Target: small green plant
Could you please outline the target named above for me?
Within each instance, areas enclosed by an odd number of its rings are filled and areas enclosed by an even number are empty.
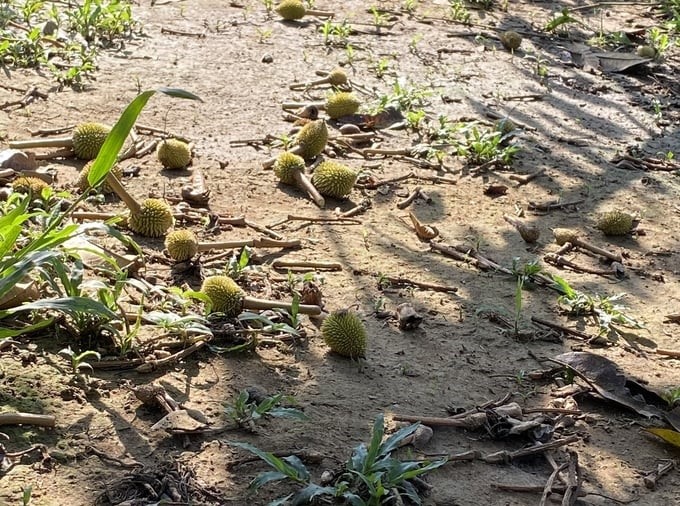
[[[332,45],[345,46],[349,37],[353,30],[346,20],[341,23],[333,23],[329,18],[319,27],[319,31],[322,33],[325,45]]]
[[[563,35],[569,34],[568,33],[567,25],[572,24],[581,24],[578,20],[571,15],[569,9],[565,7],[560,13],[554,13],[552,18],[545,26],[544,30],[548,32],[552,32],[560,28]]]
[[[675,387],[677,388],[672,388],[667,390],[660,395],[667,403],[670,410],[671,410],[680,405],[680,387]]]
[[[262,0],[263,5],[269,18],[272,14],[274,9],[274,0]]]
[[[264,44],[271,38],[273,34],[273,30],[271,29],[267,29],[257,28],[258,38],[258,43],[263,44]]]
[[[369,10],[373,17],[373,23],[377,30],[381,30],[379,29],[387,24],[387,16],[382,12],[375,6],[371,6]]]
[[[627,314],[625,306],[617,303],[625,294],[610,296],[590,295],[575,289],[564,279],[556,275],[552,275],[555,289],[562,293],[558,298],[558,303],[568,314],[578,316],[593,316],[598,326],[598,336],[616,337],[622,334],[615,325],[620,325],[631,328],[640,329],[645,328],[643,324]]]
[[[294,398],[282,394],[266,397],[258,402],[250,398],[250,393],[246,390],[242,390],[234,401],[230,404],[224,404],[225,412],[230,419],[240,427],[254,432],[256,422],[267,417],[290,418],[306,421],[308,418],[303,412],[296,408],[281,406],[282,403],[290,404],[294,403]]]
[[[72,350],[70,346],[59,351],[59,354],[68,358],[74,375],[84,374],[82,371],[86,369],[93,373],[93,369],[90,363],[85,360],[91,357],[100,360],[101,354],[93,350],[87,350],[79,354]]]
[[[246,246],[241,249],[240,253],[235,252],[229,260],[226,267],[226,274],[233,279],[237,280],[244,275],[246,270],[248,269],[252,253],[252,249]]]
[[[493,162],[498,162],[508,166],[512,164],[515,156],[520,150],[519,146],[506,142],[512,134],[505,134],[495,129],[490,129],[478,128],[478,125],[473,124],[461,130],[466,139],[457,146],[457,156],[464,156],[469,164],[476,165]]]
[[[650,44],[656,51],[657,55],[662,56],[666,53],[671,46],[672,42],[667,32],[668,31],[663,31],[658,27],[652,27],[648,32],[648,37]]]
[[[27,506],[31,503],[32,493],[32,485],[28,485],[22,488],[22,504],[23,506]]]
[[[464,0],[450,0],[450,6],[449,15],[452,20],[460,23],[469,24],[470,22],[471,15],[465,4]]]
[[[260,474],[250,483],[249,488],[255,492],[268,483],[281,480],[289,480],[300,486],[300,490],[270,504],[293,504],[297,505],[316,504],[320,501],[342,500],[346,504],[361,506],[378,506],[386,504],[398,504],[407,502],[417,505],[422,503],[418,490],[412,481],[446,464],[446,458],[433,461],[417,460],[404,460],[394,455],[395,451],[404,444],[404,440],[416,431],[419,424],[406,426],[384,440],[384,416],[378,415],[374,422],[371,440],[368,445],[363,443],[356,447],[350,457],[330,485],[322,486],[311,481],[311,476],[306,467],[298,457],[293,455],[279,459],[271,453],[265,452],[247,443],[233,442],[229,444],[249,451],[271,466],[275,470]]]
[[[389,70],[390,66],[390,61],[386,58],[382,58],[376,62],[372,67],[372,69],[375,74],[377,78],[382,79]]]
[[[402,4],[402,10],[409,14],[409,15],[413,15],[419,4],[419,0],[404,0]]]
[[[519,336],[521,332],[521,324],[523,320],[522,314],[523,308],[523,291],[526,284],[532,280],[532,277],[541,272],[542,268],[537,261],[527,262],[520,267],[519,258],[513,258],[512,272],[516,279],[516,285],[514,297],[513,329],[515,336]]]

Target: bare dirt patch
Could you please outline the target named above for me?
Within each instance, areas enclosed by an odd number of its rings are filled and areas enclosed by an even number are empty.
[[[569,60],[593,33],[580,26],[568,26],[572,40],[542,31],[554,11],[583,6],[581,2],[511,2],[507,10],[472,11],[473,27],[447,21],[446,2],[422,2],[411,17],[398,2],[379,2],[386,19],[378,34],[365,2],[348,1],[336,6],[336,23],[346,18],[359,31],[326,45],[317,19],[296,23],[278,21],[259,2],[230,3],[200,0],[133,6],[144,32],[100,57],[96,78],[84,91],[56,90],[40,72],[12,70],[8,82],[20,90],[35,86],[48,93],[47,99],[0,111],[0,130],[5,140],[28,137],[31,130],[94,120],[112,123],[139,90],[175,85],[201,96],[203,104],[154,97],[138,121],[192,139],[195,153],[191,169],[170,174],[151,156],[123,161],[124,168],[140,170],[125,185],[136,197],[179,195],[192,170],[202,170],[211,189],[210,211],[223,216],[244,216],[304,245],[296,252],[257,250],[259,272],[248,285],[253,295],[289,297],[285,273],[269,266],[274,259],[339,262],[343,270],[323,272],[322,290],[327,311],[356,306],[369,332],[367,359],[359,363],[329,354],[314,321],[305,319],[306,338],[267,344],[242,354],[216,354],[204,349],[176,365],[145,374],[125,370],[93,373],[87,386],[73,380],[59,349],[73,343],[54,335],[24,340],[0,352],[1,410],[54,414],[57,428],[3,427],[8,453],[43,443],[52,459],[29,455],[0,477],[0,503],[20,504],[23,487],[32,486],[32,504],[109,504],[122,483],[151,503],[154,479],[188,487],[194,504],[264,504],[293,490],[273,484],[254,496],[247,492],[248,482],[265,468],[261,463],[232,464],[248,455],[226,443],[245,440],[266,451],[315,451],[325,458],[309,465],[317,481],[324,470],[337,468],[360,442],[368,441],[373,420],[380,413],[443,417],[510,394],[524,409],[545,406],[554,398],[554,377],[534,381],[528,372],[553,366],[544,360],[568,351],[588,351],[610,358],[629,376],[660,393],[680,385],[679,361],[656,354],[655,349],[679,349],[677,324],[666,316],[680,311],[678,170],[655,170],[651,166],[616,164],[623,153],[637,160],[678,153],[677,48],[636,74],[589,72]],[[394,83],[426,94],[422,106],[433,129],[442,115],[454,123],[510,117],[518,127],[514,141],[520,148],[510,169],[494,167],[479,174],[460,157],[446,156],[442,170],[418,167],[404,158],[374,156],[367,160],[352,150],[335,153],[343,162],[379,180],[414,172],[422,177],[369,189],[355,188],[347,201],[332,201],[322,212],[302,192],[282,186],[260,163],[281,150],[267,145],[231,147],[230,141],[285,135],[292,126],[281,118],[281,103],[310,98],[288,87],[342,64],[352,81],[373,93],[359,95],[367,105],[394,91]],[[679,453],[643,431],[642,426],[662,424],[606,402],[579,396],[577,423],[559,434],[579,436],[568,448],[578,453],[588,504],[676,504],[680,477],[675,469],[652,490],[645,487],[642,475]],[[437,227],[441,244],[465,244],[506,269],[539,259],[547,272],[562,275],[576,290],[606,296],[625,293],[626,314],[645,324],[645,330],[621,328],[626,335],[601,347],[557,332],[549,339],[530,323],[533,316],[594,336],[598,330],[592,318],[566,316],[558,305],[556,291],[528,282],[516,333],[493,314],[514,321],[516,278],[435,252],[413,232],[409,210],[424,224]],[[268,393],[292,394],[310,421],[267,419],[254,434],[242,431],[180,436],[151,428],[165,412],[140,405],[131,388],[152,382],[162,385],[178,402],[202,412],[215,427],[226,423],[222,403],[232,402],[243,388],[256,385]],[[544,486],[553,469],[541,454],[507,463],[451,462],[427,476],[432,487],[425,505],[538,505],[541,492],[508,491],[493,484]],[[622,255],[623,278],[556,268],[541,259],[557,250],[551,228],[578,228],[589,241]],[[433,439],[415,455],[515,451],[527,445],[525,437],[492,440],[479,431],[436,427]],[[644,6],[614,5],[576,11],[579,19],[605,33],[643,31],[659,21]],[[138,238],[148,260],[140,275],[152,284],[200,287],[199,272],[177,274],[162,255],[163,240]],[[637,215],[644,234],[607,237],[595,228],[598,213],[618,208]],[[286,215],[325,216],[351,209],[367,197],[372,205],[352,223],[284,221]],[[382,147],[399,149],[426,142],[423,131],[378,129]],[[424,320],[415,331],[399,330],[396,320],[378,317],[410,302]],[[519,211],[541,232],[539,241],[528,245],[502,217]],[[203,240],[252,238],[253,229],[227,226],[212,233],[193,225]],[[71,188],[82,162],[51,161],[60,188]],[[502,49],[496,28],[517,30],[525,35],[521,48],[513,54]],[[580,251],[564,255],[576,264],[605,272],[611,265]],[[450,292],[386,283],[385,276],[457,288]],[[577,205],[546,211],[531,210],[529,204],[578,201]],[[418,186],[427,194],[403,210],[396,205]],[[543,169],[545,173],[521,186],[511,175],[529,175]],[[109,199],[98,210],[121,210],[120,202]],[[0,103],[21,94],[0,88]],[[489,184],[507,188],[495,196],[484,192]],[[435,175],[456,181],[433,183]]]

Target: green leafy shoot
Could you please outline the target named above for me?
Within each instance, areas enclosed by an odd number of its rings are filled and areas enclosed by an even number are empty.
[[[230,404],[224,404],[225,412],[230,419],[239,426],[248,430],[254,431],[256,422],[267,417],[290,418],[298,420],[308,420],[308,417],[301,411],[295,408],[282,406],[280,405],[285,402],[290,403],[295,400],[291,397],[278,394],[272,396],[266,397],[258,402],[250,399],[250,395],[247,390],[242,390],[234,401]]]

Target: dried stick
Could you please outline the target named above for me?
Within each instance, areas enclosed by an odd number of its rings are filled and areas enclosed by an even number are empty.
[[[538,203],[533,201],[529,201],[528,206],[528,210],[544,211],[548,211],[561,209],[574,206],[581,204],[586,201],[582,200],[573,200],[575,201],[561,202],[556,202]]]
[[[335,262],[297,261],[275,260],[271,265],[275,269],[297,268],[312,269],[320,269],[337,271],[342,270],[343,267],[341,263]]]
[[[643,478],[646,488],[653,490],[655,489],[660,478],[667,474],[671,471],[675,469],[677,464],[674,460],[670,460],[662,464],[658,464],[656,469],[648,474]]]
[[[667,356],[673,358],[680,358],[680,350],[674,350],[657,348],[655,351],[657,354]]]
[[[336,222],[340,224],[360,224],[363,222],[356,219],[333,216],[323,217],[300,216],[298,215],[288,215],[287,217],[274,223],[269,226],[273,227],[281,225],[289,221],[297,221],[320,222]]]
[[[527,184],[538,177],[544,174],[546,170],[544,167],[532,173],[525,175],[516,175],[514,174],[509,176],[509,180],[513,180],[518,182],[518,186],[526,185]]]
[[[414,172],[410,172],[406,174],[385,179],[379,180],[370,181],[364,184],[358,184],[357,187],[362,187],[366,189],[376,189],[384,185],[391,184],[397,182],[416,177],[416,175]]]
[[[553,485],[556,479],[560,472],[567,468],[568,464],[564,463],[555,469],[553,471],[548,479],[543,491],[541,498],[539,502],[539,506],[546,506],[547,501],[552,492]]]
[[[246,219],[242,222],[247,226],[276,240],[284,240],[284,237],[276,232],[265,226]],[[222,223],[235,224],[234,219],[220,218],[217,222]]]
[[[551,328],[560,331],[565,334],[587,341],[594,339],[595,337],[577,330],[566,327],[553,322],[548,321],[537,317],[532,316],[531,321],[537,324]]]
[[[560,255],[549,253],[544,256],[544,260],[553,265],[560,267],[567,267],[575,271],[579,272],[605,276],[610,276],[615,274],[612,270],[604,269],[596,269],[579,265],[571,261]]]
[[[399,286],[410,285],[423,289],[428,290],[440,292],[457,292],[459,288],[450,286],[443,285],[416,281],[406,278],[401,277],[397,277],[383,276],[381,279],[389,282],[390,284]]]
[[[567,242],[571,243],[575,246],[588,250],[593,253],[600,255],[613,261],[621,263],[623,261],[621,255],[609,251],[598,247],[588,242],[583,240],[578,236],[578,232],[574,230],[562,228],[554,228],[553,234],[558,245],[563,245]]]
[[[349,218],[361,214],[370,208],[372,205],[371,199],[365,198],[359,204],[352,208],[344,212],[337,214],[337,218]]]
[[[397,207],[400,209],[405,209],[420,195],[421,187],[417,186],[406,198],[402,200],[397,203]]]
[[[135,368],[135,371],[139,373],[146,373],[154,371],[160,367],[180,361],[201,348],[207,343],[207,340],[200,340],[181,351],[162,359],[152,360],[147,361]]]
[[[0,413],[0,425],[31,425],[47,427],[55,427],[56,419],[53,415],[43,415],[18,412],[8,412],[4,413]]]

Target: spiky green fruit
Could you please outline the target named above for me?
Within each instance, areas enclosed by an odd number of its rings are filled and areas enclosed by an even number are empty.
[[[96,158],[110,131],[110,127],[101,123],[90,122],[80,124],[73,130],[72,135],[73,148],[75,153],[78,158],[86,160],[92,160]]]
[[[306,159],[312,159],[319,155],[325,148],[328,140],[328,131],[326,123],[323,119],[318,119],[310,122],[303,126],[298,133],[295,139],[295,145],[299,146],[299,155]]]
[[[578,233],[576,230],[565,228],[556,228],[552,231],[554,236],[557,244],[561,246],[567,243],[574,243],[578,238]]]
[[[12,183],[12,190],[18,193],[31,194],[35,196],[40,196],[42,189],[50,186],[40,178],[28,176],[22,176],[15,179]]]
[[[330,118],[335,119],[350,115],[355,114],[361,104],[360,100],[352,93],[348,92],[336,92],[327,99],[326,106],[326,112]]]
[[[80,172],[76,184],[79,190],[84,192],[90,188],[88,177],[90,171],[95,161],[92,160],[87,162]],[[115,164],[110,171],[119,181],[123,179],[123,169],[117,164]],[[100,187],[102,193],[108,194],[113,193],[113,189],[105,181]]]
[[[181,169],[187,166],[191,161],[191,151],[188,144],[180,140],[172,138],[163,140],[158,144],[156,152],[157,158],[164,168],[169,169]]]
[[[229,317],[235,317],[241,312],[242,306],[243,292],[233,279],[227,276],[219,275],[206,277],[203,282],[200,291],[208,297],[212,303],[212,312],[219,312],[224,313]]]
[[[522,36],[515,31],[509,30],[500,35],[500,40],[503,46],[506,50],[513,51],[519,48],[521,44],[522,40]]]
[[[494,129],[499,132],[500,132],[502,136],[508,135],[512,132],[517,129],[516,125],[511,119],[507,118],[501,118],[494,123]]]
[[[618,210],[614,210],[601,214],[597,221],[596,228],[600,229],[605,235],[614,236],[627,235],[632,229],[634,220],[633,216],[625,212]]]
[[[639,57],[646,58],[654,58],[656,55],[656,50],[654,47],[647,45],[641,45],[636,48],[636,53]]]
[[[290,152],[281,152],[277,158],[273,168],[276,175],[284,184],[295,185],[296,181],[295,176],[296,172],[304,172],[305,168],[305,163],[303,158]]]
[[[300,0],[282,0],[275,9],[278,14],[285,20],[297,20],[303,18],[306,13],[306,9],[303,4]]]
[[[357,173],[348,167],[342,164],[328,160],[321,163],[315,170],[312,177],[312,183],[318,190],[323,195],[335,198],[344,198],[350,193],[357,179]]]
[[[168,204],[164,200],[149,198],[144,201],[141,206],[141,210],[137,213],[131,213],[128,222],[128,227],[134,232],[143,236],[150,237],[163,237],[172,226],[174,221],[172,211]]]
[[[341,86],[348,83],[348,77],[345,71],[342,68],[338,67],[329,72],[327,78],[329,83],[333,86]]]
[[[171,258],[180,262],[188,260],[194,257],[198,251],[198,241],[194,233],[187,229],[180,229],[168,233],[165,239],[165,246]]]
[[[324,340],[331,350],[337,354],[352,358],[364,357],[366,352],[367,338],[367,333],[362,321],[355,313],[344,310],[334,312],[325,319],[321,327],[321,332]]]

